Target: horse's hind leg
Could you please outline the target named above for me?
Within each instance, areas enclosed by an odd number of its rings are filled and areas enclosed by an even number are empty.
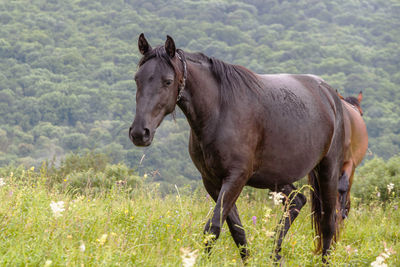
[[[280,254],[282,242],[289,229],[291,225],[298,215],[301,209],[306,203],[306,197],[299,192],[295,192],[296,188],[292,183],[283,187],[280,191],[281,192],[286,195],[286,197],[283,202],[285,209],[288,213],[283,214],[281,219],[277,230],[278,232],[278,238],[276,241],[274,260],[278,262],[281,258]]]
[[[349,174],[344,171],[341,176],[339,180],[338,190],[339,196],[339,201],[341,209],[341,214],[343,219],[345,219],[347,217],[346,206],[346,198],[349,187]]]
[[[346,199],[346,204],[345,208],[346,214],[345,212],[346,217],[348,216],[351,206],[351,202],[350,193],[354,177],[355,167],[353,167],[351,173],[350,177],[349,178],[349,188],[347,192]]]
[[[243,261],[244,261],[249,257],[249,253],[247,247],[247,243],[246,239],[245,232],[241,223],[237,209],[236,205],[234,205],[231,210],[226,220],[232,236],[236,244],[240,250],[240,255]]]
[[[233,239],[236,244],[240,250],[240,255],[243,261],[244,261],[248,258],[249,254],[247,247],[247,242],[245,232],[240,220],[237,208],[235,204],[234,204],[229,214],[226,219],[229,228]],[[203,183],[207,191],[216,203],[220,192],[220,188],[218,188],[207,180],[203,178]],[[209,232],[211,225],[211,218],[207,223],[205,227],[205,235]],[[209,253],[211,247],[207,246],[206,248]]]
[[[332,240],[334,236],[336,237],[337,232],[338,228],[337,227],[336,208],[338,188],[338,184],[340,169],[340,164],[337,159],[333,159],[327,157],[322,160],[319,165],[319,195],[322,204],[321,219],[320,229],[322,233],[322,251],[323,261],[326,261],[325,256],[328,255]]]
[[[342,174],[339,180],[338,188],[339,196],[339,200],[341,208],[341,214],[343,219],[347,218],[350,206],[350,191],[353,175],[354,174],[353,163],[350,161],[348,161],[343,164],[342,173]]]

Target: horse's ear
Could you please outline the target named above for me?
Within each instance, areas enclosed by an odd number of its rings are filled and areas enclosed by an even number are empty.
[[[360,91],[357,97],[359,103],[361,103],[361,102],[363,98],[363,96],[362,91]]]
[[[341,100],[344,100],[344,98],[336,89],[336,92]]]
[[[143,55],[152,49],[148,42],[147,41],[143,33],[141,33],[138,40],[138,48],[141,54]]]
[[[175,46],[174,40],[168,35],[167,34],[167,39],[165,43],[165,49],[168,55],[172,58],[175,56],[176,47]]]

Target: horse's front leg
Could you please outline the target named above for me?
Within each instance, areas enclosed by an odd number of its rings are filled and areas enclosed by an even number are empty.
[[[240,254],[243,261],[245,261],[249,257],[249,253],[247,247],[247,242],[245,232],[242,225],[236,205],[234,204],[229,214],[226,219],[228,225],[233,239],[240,250]],[[218,201],[218,197],[220,192],[220,188],[211,183],[208,179],[203,178],[203,182],[206,189],[209,194],[213,199],[216,203]],[[210,229],[211,219],[207,223],[205,229]]]
[[[347,193],[346,197],[345,214],[346,218],[348,217],[351,206],[351,202],[350,193],[354,177],[355,170],[355,166],[353,165],[352,171],[350,175],[349,182],[348,190]]]
[[[213,243],[219,237],[222,225],[230,214],[232,212],[232,216],[229,217],[229,227],[232,233],[233,229],[233,237],[235,241],[238,245],[246,245],[245,240],[244,231],[239,231],[235,229],[235,223],[240,223],[239,217],[236,208],[232,209],[234,207],[235,203],[248,179],[248,175],[243,172],[239,172],[234,175],[232,171],[230,176],[223,180],[221,188],[219,192],[215,207],[213,213],[212,217],[207,223],[205,227],[204,232],[206,236],[206,251],[210,252]],[[246,249],[246,251],[241,251],[242,258],[246,258],[248,253]]]
[[[281,258],[280,254],[279,254],[281,250],[282,242],[289,229],[291,225],[298,215],[301,209],[306,203],[306,197],[302,194],[300,192],[296,192],[296,187],[290,183],[279,190],[286,196],[283,201],[283,205],[285,206],[285,211],[288,210],[283,214],[277,229],[278,235],[276,242],[274,260],[278,262]]]

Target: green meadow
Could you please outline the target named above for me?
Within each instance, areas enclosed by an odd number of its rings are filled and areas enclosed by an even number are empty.
[[[119,179],[127,169],[122,165],[106,165],[102,171],[93,172],[89,178],[83,179],[85,171],[73,172],[59,180],[60,170],[43,166],[40,170],[8,167],[0,168],[0,266],[192,266],[239,266],[243,265],[226,224],[209,257],[203,250],[205,237],[202,232],[206,220],[210,217],[214,204],[201,187],[195,190],[175,187],[175,192],[165,195],[161,194],[157,183],[144,183],[145,178],[133,173],[125,173],[124,179]],[[394,196],[384,203],[378,199],[365,202],[353,197],[352,209],[341,230],[340,238],[328,259],[333,266],[368,266],[379,263],[394,266],[400,266],[400,224],[399,199]],[[274,232],[284,211],[282,205],[274,205],[267,190],[245,189],[238,201],[238,207],[248,238],[251,257],[248,261],[248,266],[273,266],[271,259],[274,243]],[[284,241],[282,254],[284,258],[283,266],[321,266],[321,256],[314,253],[313,234],[310,217],[310,208],[307,203],[294,223]],[[107,186],[95,182],[102,177],[112,182]],[[80,185],[76,183],[76,175],[84,181]],[[308,195],[309,188],[303,187],[302,191]],[[133,179],[137,183],[128,183]]]

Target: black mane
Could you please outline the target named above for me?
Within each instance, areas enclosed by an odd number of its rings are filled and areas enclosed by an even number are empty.
[[[248,94],[249,91],[256,94],[256,95],[260,95],[261,90],[262,86],[259,80],[253,72],[244,67],[237,65],[230,64],[216,58],[207,56],[202,53],[185,53],[187,59],[193,62],[198,63],[203,63],[208,64],[212,73],[214,77],[220,84],[220,98],[221,104],[229,105],[235,102],[235,100],[240,98],[244,95]]]
[[[244,94],[248,94],[249,91],[258,95],[260,95],[262,85],[259,80],[253,72],[242,66],[230,64],[216,58],[207,56],[202,53],[190,53],[184,52],[185,58],[190,61],[197,63],[204,63],[210,66],[210,70],[215,78],[220,84],[220,98],[221,104],[228,105],[234,103],[235,100],[241,98]],[[162,61],[173,67],[170,58],[166,52],[164,46],[158,46],[147,53],[142,57],[138,64],[139,67],[149,60],[156,57],[162,59]]]
[[[221,92],[221,104],[230,104],[234,103],[236,99],[246,96],[249,92],[253,93],[257,96],[260,95],[262,86],[259,80],[253,72],[244,67],[237,65],[230,64],[226,63],[221,60],[214,58],[209,58],[211,65],[211,70],[215,78],[220,82]]]
[[[359,107],[360,107],[360,104],[357,98],[355,97],[350,96],[343,99],[345,100],[345,101],[354,106]]]

